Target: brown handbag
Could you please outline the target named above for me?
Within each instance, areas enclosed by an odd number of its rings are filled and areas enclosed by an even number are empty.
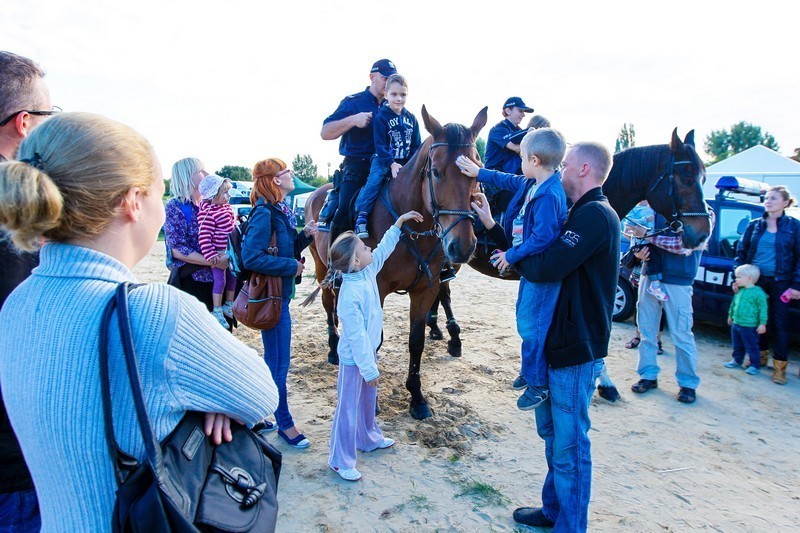
[[[260,330],[268,330],[274,328],[280,319],[282,304],[282,277],[252,272],[249,279],[244,282],[241,290],[234,301],[233,314],[238,321],[248,327]],[[278,251],[275,232],[273,232],[267,252],[269,255],[276,256]]]

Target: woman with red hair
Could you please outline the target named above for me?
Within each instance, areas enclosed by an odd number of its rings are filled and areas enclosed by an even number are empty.
[[[251,194],[252,207],[247,231],[242,241],[242,260],[245,268],[252,271],[282,278],[282,289],[283,303],[280,320],[273,329],[261,331],[265,350],[264,357],[279,391],[279,404],[275,414],[279,435],[292,447],[299,449],[308,447],[310,442],[295,426],[288,408],[286,380],[290,363],[291,342],[291,321],[289,302],[294,293],[295,279],[303,273],[304,266],[300,259],[300,252],[310,244],[318,228],[314,220],[308,220],[302,233],[296,231],[296,217],[283,199],[294,190],[294,173],[281,159],[271,158],[257,162],[253,170],[254,185]],[[268,254],[268,249],[273,232],[276,237],[277,255]],[[265,422],[267,430],[275,428],[271,423]]]

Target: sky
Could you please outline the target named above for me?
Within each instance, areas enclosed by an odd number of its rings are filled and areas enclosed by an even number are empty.
[[[339,165],[338,141],[322,141],[319,134],[323,119],[334,111],[342,98],[366,88],[371,64],[379,58],[390,58],[409,82],[408,109],[419,118],[422,105],[441,122],[470,124],[482,107],[489,106],[489,121],[481,136],[502,119],[501,106],[508,96],[519,96],[565,135],[568,142],[600,141],[611,149],[624,122],[635,126],[637,145],[667,143],[675,126],[681,135],[695,128],[698,148],[709,133],[743,120],[759,125],[775,137],[783,154],[790,155],[800,144],[800,70],[797,66],[799,3],[795,1],[627,1],[495,2],[464,0],[386,2],[297,0],[293,2],[136,0],[4,0],[0,48],[30,57],[44,68],[53,103],[68,111],[91,111],[133,126],[152,143],[166,174],[180,157],[199,157],[212,172],[227,164],[250,167],[261,158],[279,157],[290,163],[296,154],[311,154],[322,176]]]

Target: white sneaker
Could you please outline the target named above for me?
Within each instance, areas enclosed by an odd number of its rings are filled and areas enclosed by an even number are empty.
[[[385,438],[384,436],[383,442],[375,449],[386,449],[391,447],[395,444],[395,440],[394,440],[390,438]]]
[[[221,307],[214,307],[211,313],[224,329],[228,330],[228,323],[224,315]]]
[[[360,480],[362,476],[359,471],[355,468],[345,469],[340,469],[336,467],[331,467],[331,469],[337,473],[343,480],[354,482]]]

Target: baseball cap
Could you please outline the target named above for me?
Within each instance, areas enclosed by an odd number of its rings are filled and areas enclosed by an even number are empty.
[[[503,109],[511,107],[517,107],[521,109],[526,112],[533,112],[535,109],[528,107],[520,97],[513,96],[508,98],[503,106]]]
[[[388,59],[380,59],[373,64],[370,72],[373,73],[377,72],[386,77],[390,76],[397,73],[397,70],[393,62]]]
[[[200,183],[198,188],[203,200],[212,200],[217,194],[224,180],[223,178],[217,175],[211,174],[204,177]]]

